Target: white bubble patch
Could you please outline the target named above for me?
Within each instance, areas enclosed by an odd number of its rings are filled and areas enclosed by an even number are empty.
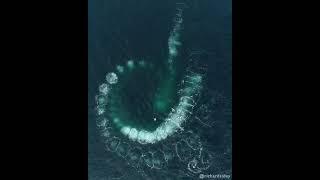
[[[106,75],[106,81],[110,84],[116,84],[118,82],[118,78],[116,74],[113,72],[109,73]]]
[[[110,90],[110,87],[105,83],[104,83],[99,86],[99,90],[102,94],[107,95]]]

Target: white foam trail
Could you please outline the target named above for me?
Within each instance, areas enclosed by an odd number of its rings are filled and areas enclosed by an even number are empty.
[[[169,69],[172,73],[173,70],[173,68],[172,66],[173,62],[178,55],[178,48],[181,44],[180,39],[180,34],[181,28],[183,21],[182,15],[184,6],[176,8],[178,12],[176,15],[174,19],[174,24],[175,22],[173,29],[170,33],[170,35],[168,39],[168,59]]]

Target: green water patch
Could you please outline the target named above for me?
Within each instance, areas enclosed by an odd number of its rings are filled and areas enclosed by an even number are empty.
[[[113,90],[109,100],[109,106],[110,110],[109,114],[113,120],[115,119],[116,123],[116,127],[120,128],[123,126],[129,126],[141,129],[153,131],[160,125],[167,116],[178,100],[176,96],[177,88],[177,81],[163,66],[157,66],[157,68],[133,66],[128,67],[124,72],[119,75],[119,81]]]

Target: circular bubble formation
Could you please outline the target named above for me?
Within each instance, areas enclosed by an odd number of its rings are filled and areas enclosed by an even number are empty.
[[[183,80],[184,86],[180,91],[180,99],[177,105],[174,108],[173,106],[171,111],[160,125],[153,131],[149,131],[142,129],[138,129],[124,124],[117,119],[112,119],[115,124],[120,127],[120,132],[129,139],[133,141],[136,141],[142,144],[153,144],[162,140],[163,140],[172,135],[179,130],[183,130],[183,124],[187,121],[188,117],[192,114],[192,109],[196,104],[193,98],[199,94],[201,90],[202,78],[201,74],[194,73],[185,76]],[[117,75],[114,73],[108,73],[107,77],[113,77],[111,78],[107,79],[107,83],[103,83],[99,88],[100,94],[96,98],[98,110],[98,116],[106,112],[106,108],[109,93],[118,81]],[[131,60],[127,63],[130,64],[127,68],[132,68],[133,64],[135,64],[133,60]],[[139,64],[144,64],[140,62]]]
[[[171,110],[163,122],[153,131],[149,131],[142,129],[138,129],[125,124],[117,118],[112,119],[117,126],[121,128],[120,132],[131,140],[136,141],[142,144],[153,144],[157,142],[161,141],[172,135],[179,130],[183,130],[182,125],[188,120],[188,116],[192,114],[192,109],[195,105],[194,96],[200,93],[202,81],[202,75],[195,73],[188,73],[183,81],[186,82],[184,86],[181,90],[179,103],[174,107],[171,108]],[[182,16],[183,8],[185,8],[185,4],[177,4],[177,11],[176,16],[174,19],[174,26],[172,30],[168,39],[168,50],[169,48],[168,57],[168,67],[171,73],[173,68],[172,62],[177,56],[178,48],[181,44],[179,39],[180,35],[181,25],[183,21]],[[111,88],[119,82],[118,77],[116,73],[111,72],[106,75],[106,80]],[[136,63],[142,67],[145,67],[146,63],[142,60],[137,63],[132,59],[129,59],[126,64],[126,68],[130,71],[136,67]],[[102,108],[105,103],[100,103],[98,99],[98,114],[100,115],[106,112],[106,110]],[[102,85],[100,92],[106,96],[108,92],[107,85]],[[119,73],[123,73],[125,70],[123,66],[117,64],[116,68]],[[107,100],[107,97],[103,98]]]

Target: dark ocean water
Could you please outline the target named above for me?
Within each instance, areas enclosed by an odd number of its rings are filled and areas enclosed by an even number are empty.
[[[88,19],[89,39],[88,75],[89,79],[88,85],[88,107],[89,111],[88,124],[88,156],[89,164],[88,168],[90,180],[95,180],[110,179],[110,177],[120,177],[126,171],[132,171],[130,179],[138,179],[142,178],[138,174],[123,165],[122,161],[115,158],[109,157],[113,155],[106,152],[100,139],[95,125],[94,112],[94,98],[98,91],[98,87],[105,79],[106,73],[113,71],[116,64],[124,64],[129,58],[136,57],[140,57],[156,64],[166,58],[167,54],[168,44],[167,44],[169,33],[172,28],[172,20],[175,14],[176,1],[170,0],[153,1],[147,0],[89,0],[89,15]],[[208,62],[208,77],[207,82],[208,90],[223,95],[224,98],[231,101],[232,63],[232,26],[232,13],[231,0],[190,0],[184,2],[189,6],[184,12],[184,28],[182,31],[182,41],[183,45],[180,51],[185,57],[193,51],[204,50],[209,52]],[[230,127],[231,120],[225,120],[223,116],[221,121],[229,121],[223,125],[226,129],[221,128],[213,134],[208,133],[208,141],[212,142],[212,146],[225,146],[225,142],[221,137],[231,136]],[[226,163],[222,166],[231,166],[231,164]],[[229,169],[232,167],[224,167],[221,169]],[[231,142],[226,142],[230,145],[227,145],[231,147]],[[231,157],[231,152],[227,152]],[[154,179],[158,179],[155,175]]]

